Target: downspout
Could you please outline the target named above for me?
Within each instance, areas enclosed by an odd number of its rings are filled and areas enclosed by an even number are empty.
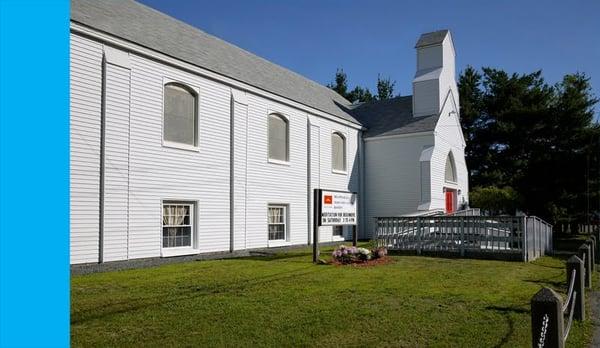
[[[310,119],[307,114],[307,155],[308,153],[307,160],[307,223],[308,229],[307,244],[311,244],[311,234],[312,219],[312,215],[311,202],[312,198],[311,191],[311,172],[312,174],[311,165],[312,155],[313,157],[311,146],[311,126]]]
[[[235,213],[234,196],[235,198],[234,191],[235,187],[234,186],[235,172],[234,174],[235,166],[235,162],[234,139],[235,125],[234,121],[235,117],[235,101],[232,93],[230,99],[230,162],[230,192],[229,196],[230,202],[230,248],[229,247],[231,254],[234,250],[234,230],[235,226],[234,221],[234,211]]]
[[[366,215],[366,209],[365,205],[366,199],[366,191],[364,186],[365,184],[365,166],[364,159],[365,161],[364,152],[364,130],[360,130],[357,132],[358,136],[359,170],[359,218],[359,228],[358,235],[363,238],[367,237],[366,228],[368,225],[367,221],[365,221]]]
[[[99,190],[99,245],[98,262],[103,263],[103,253],[104,231],[104,190],[105,182],[104,184],[105,176],[105,134],[106,112],[106,57],[103,53],[102,65],[101,96],[101,113],[100,136],[100,167]]]

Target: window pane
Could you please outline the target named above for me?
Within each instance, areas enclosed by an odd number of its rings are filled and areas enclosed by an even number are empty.
[[[445,170],[445,180],[447,181],[456,182],[456,175],[454,161],[452,154],[449,154],[447,158]]]
[[[269,224],[276,223],[284,223],[284,217],[283,208],[273,207],[269,207],[268,212],[268,222]]]
[[[191,246],[191,229],[190,225],[185,227],[163,227],[163,247],[174,247]]]
[[[343,226],[333,226],[333,235],[336,236],[343,236]]]
[[[193,145],[195,145],[196,113],[195,109],[196,99],[192,93],[183,88],[173,85],[166,85],[164,92],[164,140]]]
[[[332,161],[333,169],[335,170],[346,171],[345,146],[345,139],[335,132],[332,136]]]
[[[288,136],[287,121],[281,117],[276,115],[269,115],[268,122],[268,144],[269,158],[284,161],[288,160],[287,156],[288,152]]]
[[[167,225],[171,226],[176,225],[190,225],[190,211],[189,206],[177,205],[163,205],[163,225]]]
[[[285,239],[285,225],[269,225],[269,240],[281,240]]]

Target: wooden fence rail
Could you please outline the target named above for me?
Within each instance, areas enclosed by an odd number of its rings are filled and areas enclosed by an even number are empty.
[[[375,240],[379,246],[384,246],[391,250],[416,252],[418,254],[455,254],[464,257],[486,257],[516,259],[529,261],[537,258],[552,250],[552,226],[537,217],[531,216],[499,216],[495,217],[479,216],[447,216],[387,217],[378,217],[375,235]]]
[[[585,310],[585,296],[586,288],[591,288],[591,282],[587,284],[587,279],[591,279],[593,260],[593,253],[599,248],[594,239],[588,239],[578,250],[578,255],[571,255],[566,264],[567,286],[567,296],[564,302],[561,296],[550,288],[544,287],[531,298],[531,320],[532,348],[561,348],[565,347],[572,325],[573,320],[581,321],[586,319]]]

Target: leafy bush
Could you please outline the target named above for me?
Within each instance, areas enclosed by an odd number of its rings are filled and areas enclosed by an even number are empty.
[[[472,190],[469,194],[471,206],[476,207],[488,212],[493,215],[502,214],[514,214],[516,210],[520,205],[521,199],[518,193],[513,188],[509,187],[500,188],[493,186],[486,187],[479,187]]]

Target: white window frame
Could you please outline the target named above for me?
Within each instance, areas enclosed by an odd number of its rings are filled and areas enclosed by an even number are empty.
[[[453,154],[452,151],[449,151],[447,156],[446,157],[446,162],[444,168],[444,179],[445,183],[450,184],[457,185],[458,183],[458,175],[456,166],[456,162]],[[446,167],[450,162],[451,169],[455,180],[454,181],[450,180],[447,180],[446,175]]]
[[[160,242],[161,256],[164,257],[197,254],[198,250],[195,246],[197,242],[196,237],[196,230],[197,226],[196,217],[197,201],[174,199],[165,199],[161,201],[160,210]],[[189,206],[190,222],[190,246],[165,247],[163,243],[163,230],[165,226],[163,216],[165,205],[170,205]],[[189,226],[187,225],[177,225],[180,226]]]
[[[200,89],[192,84],[179,80],[165,77],[163,80],[161,95],[162,95],[161,107],[162,111],[161,118],[161,141],[163,147],[198,152],[200,151],[199,145],[200,139]],[[168,84],[178,85],[192,92],[195,98],[195,118],[196,123],[195,136],[195,145],[192,145],[165,140],[164,126],[165,122],[165,89]]]
[[[266,229],[268,245],[269,247],[286,245],[289,244],[290,235],[289,230],[289,205],[285,204],[275,203],[269,203],[267,206],[267,229]],[[284,239],[279,239],[273,240],[269,239],[269,226],[274,224],[269,223],[269,208],[283,208],[283,223],[278,223],[275,225],[284,225]]]
[[[336,225],[338,226],[332,226],[332,241],[341,241],[345,240],[345,226],[341,225]],[[336,228],[340,228],[342,232],[341,235],[338,235],[334,234]]]
[[[290,119],[284,114],[280,112],[276,111],[269,110],[267,114],[267,152],[266,150],[267,158],[267,162],[270,163],[279,165],[290,166]],[[269,152],[270,141],[269,126],[269,120],[271,116],[279,117],[285,121],[286,125],[286,133],[287,131],[286,138],[287,141],[286,146],[286,156],[287,160],[285,161],[277,159],[271,158]]]
[[[330,149],[331,163],[332,173],[343,175],[347,175],[348,171],[348,153],[347,136],[342,131],[332,130],[330,138]],[[334,168],[333,147],[333,135],[337,135],[341,137],[343,141],[343,146],[344,164],[345,170],[339,170]]]

